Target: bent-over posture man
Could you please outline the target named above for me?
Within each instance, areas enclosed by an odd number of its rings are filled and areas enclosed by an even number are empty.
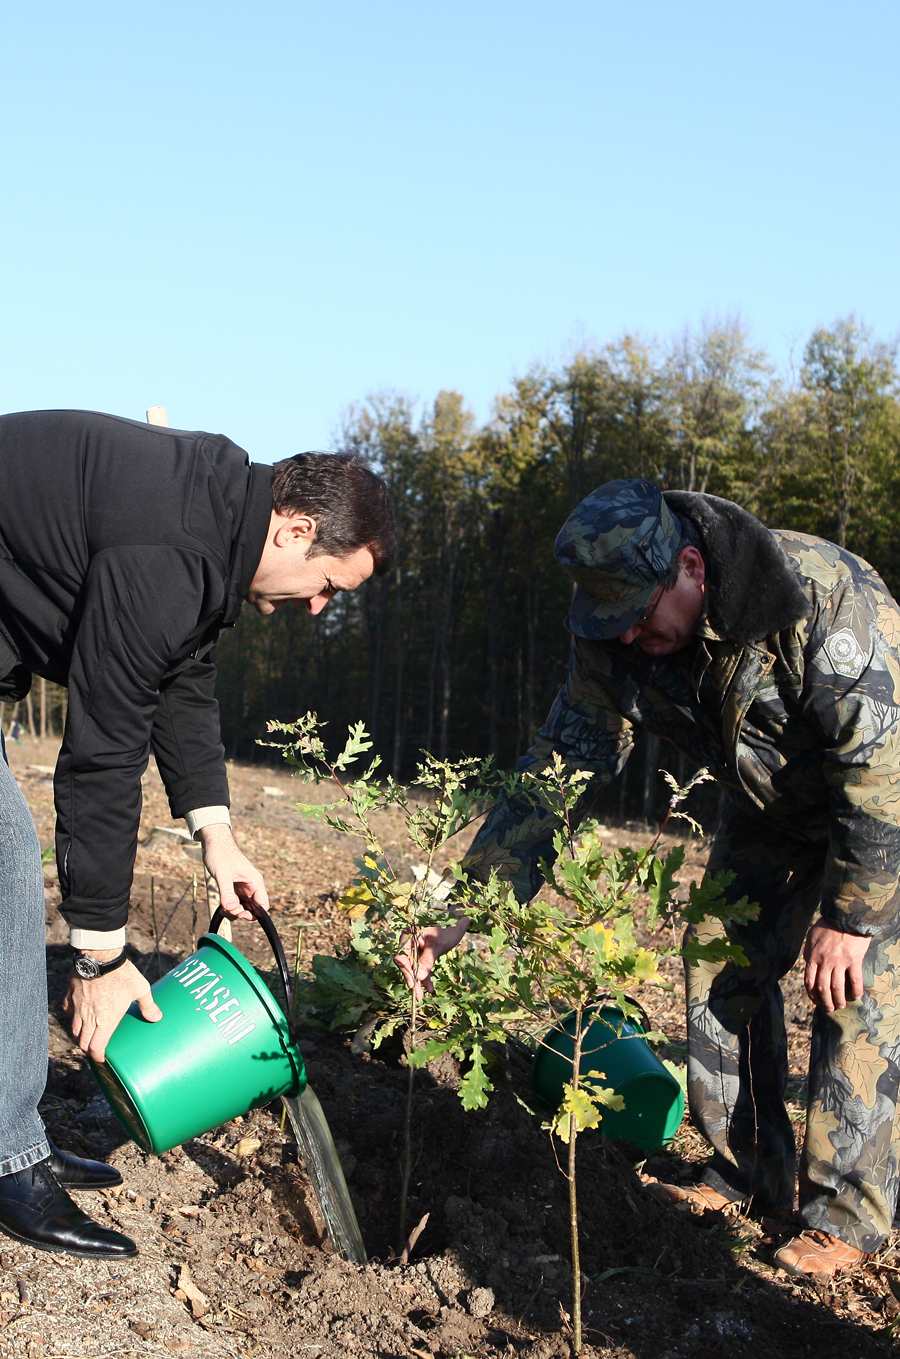
[[[387,488],[360,461],[340,455],[302,454],[272,466],[250,465],[246,454],[223,436],[175,430],[89,412],[47,410],[0,417],[0,700],[15,701],[26,695],[33,672],[68,688],[66,728],[55,774],[56,850],[64,916],[70,926],[75,965],[65,1005],[80,1049],[101,1062],[110,1035],[133,1000],[149,1022],[161,1018],[147,982],[124,954],[125,931],[141,807],[141,776],[153,750],[175,817],[185,817],[230,916],[250,920],[246,903],[269,904],[263,879],[234,842],[210,651],[223,628],[234,625],[245,597],[262,615],[296,600],[317,614],[334,595],[388,569],[395,553],[395,522]],[[43,883],[39,842],[27,807],[2,752],[0,769],[0,1229],[33,1247],[89,1256],[131,1256],[137,1251],[133,1241],[96,1223],[76,1206],[65,1187],[96,1188],[119,1183],[119,1173],[101,1163],[81,1160],[50,1146],[37,1108],[47,1073],[47,1009]]]
[[[748,966],[706,964],[687,968],[688,1078],[691,1115],[713,1151],[695,1186],[652,1185],[656,1197],[706,1210],[741,1201],[764,1214],[791,1215],[797,1170],[794,1137],[785,1106],[787,1052],[780,981],[805,947],[806,987],[815,1003],[807,1123],[799,1174],[802,1233],[776,1252],[777,1263],[792,1273],[826,1277],[874,1252],[890,1232],[898,1189],[896,1123],[900,1066],[900,659],[900,611],[870,565],[822,538],[767,528],[737,505],[709,495],[661,491],[639,479],[603,485],[577,507],[558,536],[555,556],[578,584],[568,622],[576,640],[569,677],[521,767],[541,765],[557,750],[570,766],[595,773],[579,809],[583,816],[597,790],[622,770],[638,727],[667,738],[697,766],[709,766],[726,798],[707,868],[735,873],[726,897],[760,902],[759,920],[730,931],[747,955]],[[540,859],[553,859],[551,812],[509,800],[495,809],[469,849],[467,871],[484,882],[493,866],[525,901],[541,886]],[[420,986],[441,954],[459,940],[469,922],[425,932],[415,964]],[[411,985],[415,966],[408,956],[398,960]]]

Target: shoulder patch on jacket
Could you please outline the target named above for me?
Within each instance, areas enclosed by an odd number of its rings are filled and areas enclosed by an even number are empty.
[[[855,679],[860,677],[866,664],[867,656],[854,633],[848,628],[843,628],[828,637],[824,645],[824,649],[836,673]]]

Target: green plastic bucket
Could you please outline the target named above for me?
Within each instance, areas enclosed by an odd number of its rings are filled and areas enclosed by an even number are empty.
[[[581,1075],[596,1075],[625,1100],[625,1107],[620,1111],[603,1108],[601,1130],[606,1137],[615,1140],[628,1140],[644,1151],[660,1146],[672,1138],[680,1125],[684,1109],[684,1095],[678,1082],[651,1050],[638,1023],[625,1018],[616,1006],[601,1006],[593,1009],[594,1018],[584,1031]],[[558,1108],[563,1098],[563,1085],[572,1081],[575,1017],[574,1012],[560,1021],[545,1037],[532,1062],[531,1088],[551,1108]]]
[[[145,1021],[134,1003],[109,1039],[104,1064],[90,1063],[102,1090],[129,1136],[145,1150],[159,1154],[282,1095],[297,1096],[306,1088],[305,1066],[290,1024],[268,987],[238,949],[214,933],[225,914],[218,909],[196,952],[180,963],[151,988],[164,1017],[156,1023]],[[289,1014],[293,1013],[291,979],[279,937],[267,914],[256,906],[250,907],[269,937],[284,985]]]

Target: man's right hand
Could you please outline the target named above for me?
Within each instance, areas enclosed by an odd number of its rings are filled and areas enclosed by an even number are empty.
[[[265,910],[269,910],[269,900],[262,874],[250,862],[236,844],[231,827],[223,824],[213,824],[200,829],[198,836],[201,844],[205,867],[216,880],[223,910],[233,919],[251,921],[254,917],[246,907],[248,902],[254,902]]]
[[[434,987],[430,975],[437,960],[460,942],[469,927],[469,918],[462,916],[454,926],[428,926],[419,931],[414,944],[413,935],[404,936],[402,951],[394,960],[417,999],[421,999],[425,991],[433,995]]]
[[[104,1061],[106,1046],[118,1024],[132,1003],[137,1001],[142,1017],[149,1022],[156,1022],[162,1018],[162,1012],[153,999],[149,983],[130,961],[115,970],[90,981],[84,980],[73,973],[62,1009],[71,1022],[72,1035],[82,1052],[100,1064]],[[114,950],[104,953],[98,951],[91,954],[102,962],[117,955]]]
[[[805,943],[804,954],[806,964],[804,981],[808,995],[813,1002],[822,1005],[827,1012],[845,1008],[848,1003],[860,1000],[864,994],[863,962],[873,939],[840,931],[819,920],[810,929]]]

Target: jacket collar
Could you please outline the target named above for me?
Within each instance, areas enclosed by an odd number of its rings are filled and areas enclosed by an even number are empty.
[[[223,623],[226,627],[236,620],[260,561],[269,529],[273,507],[272,488],[273,468],[265,464],[252,464],[249,473],[248,490],[242,517],[235,534],[229,577],[226,607]]]
[[[712,495],[680,491],[666,491],[663,496],[672,510],[690,521],[697,531],[707,567],[707,622],[721,638],[744,645],[760,642],[809,616],[811,606],[791,563],[775,536],[753,515],[732,502]]]

